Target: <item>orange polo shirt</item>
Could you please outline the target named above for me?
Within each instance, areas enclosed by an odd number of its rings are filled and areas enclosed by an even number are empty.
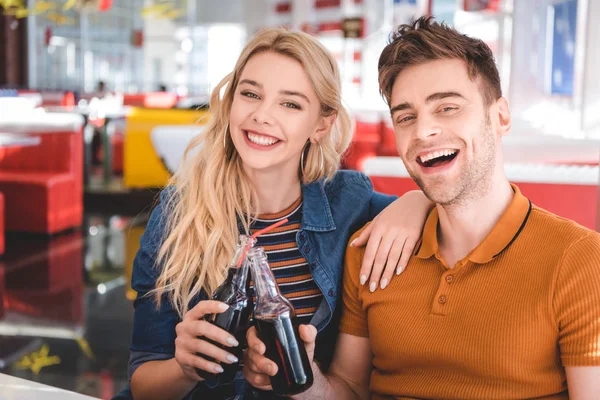
[[[568,399],[565,366],[600,366],[600,235],[563,218],[536,207],[513,186],[515,194],[511,203],[497,224],[481,244],[451,269],[441,259],[437,240],[438,212],[434,207],[427,219],[421,241],[403,274],[394,277],[386,289],[372,293],[357,281],[365,248],[347,247],[341,332],[370,339],[374,365],[370,386],[373,398],[486,399],[531,398]]]

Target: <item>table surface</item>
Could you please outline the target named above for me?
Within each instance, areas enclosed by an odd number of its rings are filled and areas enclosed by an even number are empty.
[[[0,400],[35,400],[39,399],[50,400],[97,400],[95,398],[67,391],[57,388],[3,374],[0,374]]]
[[[20,134],[8,133],[4,133],[0,132],[0,147],[6,147],[17,146],[22,147],[39,145],[42,140],[38,137],[28,136]]]

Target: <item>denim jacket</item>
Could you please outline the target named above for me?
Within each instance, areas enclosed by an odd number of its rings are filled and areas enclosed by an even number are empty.
[[[301,227],[296,236],[298,248],[307,261],[315,281],[324,297],[310,323],[318,328],[315,356],[325,370],[330,363],[338,331],[343,263],[346,246],[351,235],[373,218],[396,198],[374,192],[369,178],[361,173],[353,171],[340,171],[327,183],[322,180],[302,186],[303,208]],[[134,303],[134,323],[128,372],[130,380],[136,368],[148,361],[169,359],[174,357],[176,332],[175,328],[180,319],[166,297],[158,310],[152,297],[144,296],[154,288],[160,271],[154,263],[164,236],[165,211],[159,203],[152,213],[140,243],[140,248],[135,258],[132,279],[132,288],[139,293]],[[203,292],[200,297],[192,302],[191,307],[208,297]],[[195,390],[200,391],[205,384],[200,383]]]

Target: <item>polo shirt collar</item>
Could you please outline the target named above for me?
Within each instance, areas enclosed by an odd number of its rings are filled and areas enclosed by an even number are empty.
[[[531,202],[525,197],[522,194],[516,185],[511,184],[514,194],[513,198],[509,206],[492,230],[480,245],[475,248],[466,258],[475,263],[482,264],[489,262],[504,251],[518,236],[525,225],[531,211]],[[437,235],[437,231],[439,223],[439,214],[436,206],[430,213],[424,226],[421,243],[415,254],[418,258],[427,259],[439,252],[439,247]]]

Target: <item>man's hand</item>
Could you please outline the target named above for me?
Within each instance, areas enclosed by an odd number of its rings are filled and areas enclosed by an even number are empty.
[[[244,355],[244,364],[243,373],[246,380],[253,386],[262,390],[272,390],[270,383],[270,376],[274,376],[277,372],[278,368],[276,364],[264,356],[266,350],[266,346],[257,336],[255,327],[250,327],[246,333],[248,348]]]
[[[251,327],[247,332],[247,337],[248,349],[245,354],[244,359],[244,367],[243,372],[246,380],[255,387],[262,390],[271,390],[270,377],[275,375],[279,369],[275,363],[264,356],[266,350],[266,346],[257,336],[255,327]],[[300,336],[304,343],[308,355],[309,361],[313,361],[317,329],[311,325],[300,325],[299,330]]]

